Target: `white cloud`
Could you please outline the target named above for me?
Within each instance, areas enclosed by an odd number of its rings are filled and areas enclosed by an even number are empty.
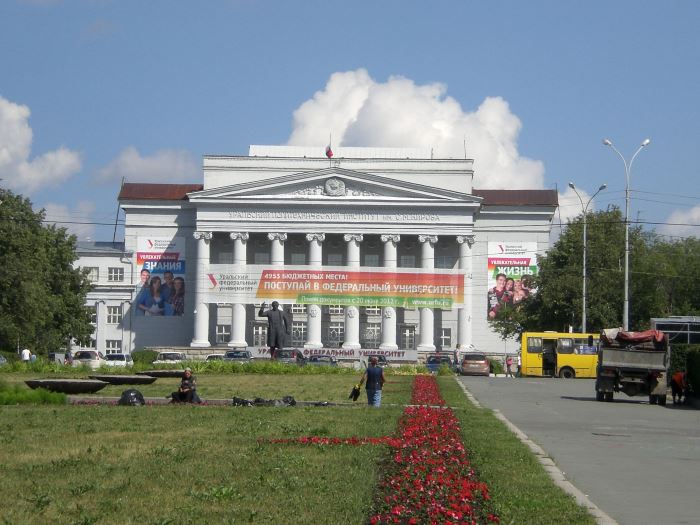
[[[183,150],[160,150],[149,156],[142,156],[132,145],[122,151],[110,164],[98,170],[98,179],[104,182],[121,181],[122,177],[129,181],[165,183],[172,183],[197,180],[200,178],[200,168],[190,152]]]
[[[33,136],[32,130],[28,122],[31,113],[27,106],[16,104],[0,96],[0,174],[9,188],[22,192],[30,193],[40,188],[59,185],[81,170],[81,162],[79,154],[64,147],[45,153],[34,159],[30,159],[31,147]]]
[[[700,238],[700,205],[687,210],[676,210],[672,212],[666,220],[664,225],[661,225],[658,229],[659,233],[670,236],[687,237],[693,236]]]
[[[543,188],[543,162],[519,156],[517,141],[522,124],[518,117],[511,113],[508,103],[500,97],[487,97],[474,112],[465,112],[456,100],[446,95],[447,88],[443,84],[435,83],[419,86],[409,79],[401,77],[391,77],[384,83],[375,82],[363,68],[355,71],[333,73],[323,90],[317,92],[294,112],[293,129],[287,144],[305,146],[325,144],[331,131],[334,144],[342,146],[359,146],[432,148],[437,158],[463,158],[466,138],[467,156],[475,159],[475,187],[501,189]]]
[[[54,223],[58,227],[62,227],[67,229],[69,233],[75,235],[79,240],[94,239],[95,231],[95,225],[90,222],[94,222],[93,215],[96,208],[94,203],[89,201],[78,201],[74,209],[70,209],[65,205],[53,203],[48,203],[44,206],[45,212],[45,219],[47,223]]]

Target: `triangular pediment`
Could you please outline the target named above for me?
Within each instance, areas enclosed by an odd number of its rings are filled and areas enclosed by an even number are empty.
[[[480,202],[480,198],[466,193],[393,179],[387,177],[335,167],[329,168],[209,189],[188,194],[191,201],[245,201],[250,199],[316,201],[332,202],[340,200],[399,201],[413,200],[451,202]]]

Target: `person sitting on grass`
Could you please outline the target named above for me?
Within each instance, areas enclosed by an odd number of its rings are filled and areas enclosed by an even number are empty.
[[[201,400],[196,392],[196,378],[193,376],[191,368],[187,367],[185,370],[179,387],[177,391],[171,394],[172,403],[201,403]]]

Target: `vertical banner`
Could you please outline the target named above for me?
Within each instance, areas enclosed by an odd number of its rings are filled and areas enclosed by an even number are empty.
[[[537,242],[488,242],[487,313],[489,319],[494,319],[500,309],[505,305],[517,305],[534,292],[532,277],[538,274],[537,258]]]
[[[185,288],[185,250],[186,242],[184,237],[138,237],[136,257],[139,280],[137,284],[138,292],[133,305],[136,315],[147,316],[179,316],[184,314]]]

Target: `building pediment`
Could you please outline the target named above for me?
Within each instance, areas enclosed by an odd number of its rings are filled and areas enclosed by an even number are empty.
[[[392,179],[387,177],[334,167],[324,169],[209,189],[190,193],[189,198],[192,202],[231,201],[238,202],[252,200],[317,201],[329,203],[336,201],[358,200],[367,201],[409,201],[414,200],[463,203],[468,202],[479,203],[481,198],[462,192]]]

